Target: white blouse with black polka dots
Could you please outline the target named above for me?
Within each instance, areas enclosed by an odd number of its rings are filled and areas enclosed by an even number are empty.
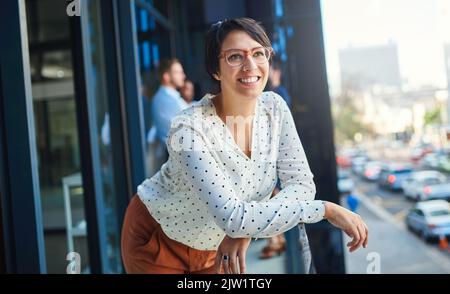
[[[301,223],[314,223],[323,219],[325,209],[323,201],[314,200],[316,190],[311,172],[290,111],[285,101],[278,95],[273,92],[264,92],[257,100],[253,120],[251,158],[246,155],[233,139],[230,130],[217,114],[212,100],[214,96],[209,94],[180,113],[173,121],[166,142],[169,154],[169,159],[154,176],[144,181],[138,188],[138,195],[168,237],[196,249],[205,250],[216,250],[225,235],[232,237],[269,237],[286,231]],[[279,176],[282,190],[274,197],[270,197]]]

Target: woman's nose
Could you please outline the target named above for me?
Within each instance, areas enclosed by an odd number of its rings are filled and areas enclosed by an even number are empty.
[[[243,67],[242,67],[244,71],[248,71],[257,68],[257,67],[256,63],[251,55],[247,55],[243,63]]]

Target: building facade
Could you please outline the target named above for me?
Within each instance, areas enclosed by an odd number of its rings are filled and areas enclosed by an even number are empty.
[[[398,54],[398,49],[396,44],[393,42],[385,45],[365,47],[351,47],[339,50],[339,58],[341,81],[341,85],[342,89],[352,88],[356,87],[361,90],[369,90],[375,86],[401,90],[402,84],[399,65]]]

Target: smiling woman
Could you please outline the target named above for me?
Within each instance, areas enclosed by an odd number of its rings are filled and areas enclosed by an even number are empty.
[[[205,60],[206,70],[222,93],[227,91],[232,93],[240,90],[235,87],[234,83],[240,82],[242,87],[245,85],[244,81],[256,86],[253,95],[247,96],[245,91],[239,96],[255,99],[255,95],[262,92],[268,80],[269,65],[273,52],[270,40],[262,27],[256,21],[246,18],[236,20],[231,20],[223,22],[219,22],[212,26],[210,31],[211,37],[207,39],[205,54]],[[232,79],[233,83],[227,83]]]
[[[173,120],[166,143],[170,156],[159,172],[139,185],[137,193],[127,210],[122,235],[122,254],[127,273],[245,273],[245,256],[251,237],[268,237],[282,233],[300,224],[317,222],[325,218],[351,236],[353,240],[348,245],[352,252],[362,245],[367,246],[367,227],[359,216],[335,204],[314,199],[316,191],[311,172],[290,111],[284,99],[272,92],[262,92],[268,80],[270,59],[272,55],[271,44],[264,30],[256,21],[246,18],[240,18],[219,22],[212,26],[207,36],[205,61],[208,73],[218,86],[218,93],[205,95],[199,102],[184,110]],[[274,197],[270,197],[279,177],[282,190]]]

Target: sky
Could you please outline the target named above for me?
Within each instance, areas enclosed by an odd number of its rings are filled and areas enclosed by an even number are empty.
[[[322,16],[328,76],[331,94],[335,96],[340,90],[339,63],[338,55],[339,49],[344,49],[350,46],[355,47],[387,44],[392,41],[398,44],[399,63],[402,80],[409,86],[414,88],[426,85],[431,85],[443,88],[447,87],[443,43],[450,43],[450,0],[321,0]]]

